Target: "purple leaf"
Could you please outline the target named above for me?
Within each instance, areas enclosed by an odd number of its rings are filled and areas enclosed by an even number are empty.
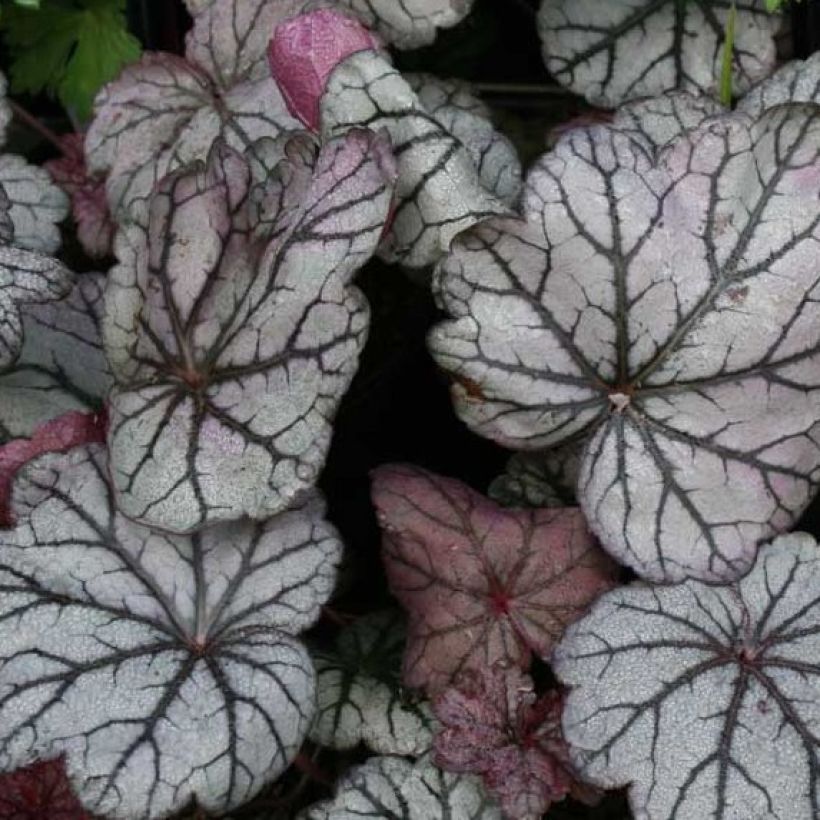
[[[242,522],[218,525],[192,537],[168,535],[133,524],[116,509],[108,480],[105,448],[91,445],[37,459],[19,473],[14,486],[12,512],[18,527],[0,534],[0,770],[12,770],[32,759],[65,755],[68,775],[85,809],[110,817],[167,817],[195,801],[206,812],[220,815],[249,800],[289,765],[302,743],[314,710],[314,673],[308,654],[295,636],[315,622],[333,587],[342,547],[335,532],[323,519],[324,506],[316,497],[264,523]]]
[[[547,69],[556,80],[598,106],[610,108],[629,100],[675,89],[683,89],[717,95],[727,20],[731,3],[702,0],[609,0],[604,8],[597,0],[542,0],[538,23]],[[746,0],[737,4],[733,81],[736,93],[742,93],[773,69],[776,59],[775,36],[781,25],[781,17],[766,11],[765,0]]]
[[[3,399],[0,409],[0,444],[12,437],[29,437],[37,426],[66,412],[75,411],[94,413],[100,411],[112,383],[111,373],[104,354],[100,332],[102,318],[105,277],[101,274],[83,274],[78,277],[70,294],[62,300],[21,306],[22,328],[25,340],[19,356],[14,366],[0,374],[0,389]]]
[[[373,475],[373,497],[384,536],[383,554],[391,589],[410,615],[403,679],[409,687],[425,687],[432,692],[445,688],[462,669],[479,668],[501,661],[527,668],[531,651],[546,659],[568,623],[576,619],[596,596],[613,585],[613,565],[596,546],[578,509],[505,510],[456,480],[441,478],[418,468],[397,465],[378,468]]]
[[[215,522],[249,516],[258,520],[280,512],[315,483],[329,445],[333,415],[355,371],[368,326],[368,305],[349,280],[375,249],[389,213],[395,171],[387,137],[360,130],[327,142],[316,158],[302,139],[258,148],[281,156],[273,175],[256,182],[250,177],[259,160],[248,161],[223,145],[213,148],[207,164],[168,176],[151,200],[148,230],[134,224],[123,233],[117,248],[121,264],[111,272],[106,296],[105,345],[117,384],[110,397],[111,470],[119,505],[130,518],[174,532],[189,532]],[[256,230],[260,207],[267,215],[263,230]]]
[[[633,816],[654,820],[701,820],[706,817],[743,818],[787,817],[791,820],[811,820],[820,804],[820,772],[818,768],[820,711],[820,551],[814,539],[804,534],[784,535],[760,550],[754,568],[740,581],[724,588],[691,581],[669,586],[632,585],[604,595],[587,616],[570,627],[553,657],[557,677],[571,687],[562,722],[573,760],[585,778],[605,789],[628,786]]]
[[[593,802],[597,796],[590,788],[576,782],[561,729],[562,697],[556,690],[536,697],[531,679],[518,669],[496,665],[478,670],[468,670],[458,677],[452,686],[441,693],[433,703],[434,714],[443,726],[434,738],[434,762],[449,772],[479,774],[491,795],[497,799],[507,817],[513,820],[539,820],[552,804],[571,794]]]
[[[616,125],[573,130],[535,166],[528,179],[524,220],[498,220],[462,236],[437,273],[433,288],[452,319],[433,329],[429,341],[436,360],[454,379],[453,394],[459,415],[478,432],[516,450],[542,450],[573,442],[584,442],[577,496],[592,528],[610,554],[645,577],[660,581],[694,577],[715,581],[735,579],[752,565],[758,541],[792,526],[813,496],[820,473],[820,428],[817,404],[820,387],[816,250],[820,241],[820,154],[820,111],[802,105],[775,108],[756,121],[742,115],[713,116],[657,151],[661,132],[674,133],[678,120],[663,114],[664,128]]]
[[[110,255],[116,226],[110,212],[106,195],[104,177],[90,173],[86,163],[84,149],[84,135],[80,133],[71,133],[60,138],[64,156],[44,163],[44,168],[49,172],[56,183],[71,198],[72,212],[77,228],[77,238],[85,251],[91,258],[102,258]]]
[[[62,759],[38,762],[10,774],[0,775],[0,820],[91,820],[90,816],[84,811],[71,790]]]
[[[309,128],[318,132],[320,125],[319,105],[329,77],[338,64],[352,54],[366,50],[379,50],[380,42],[356,20],[329,9],[321,9],[309,14],[304,14],[278,26],[269,47],[269,67],[281,90],[290,112]]]

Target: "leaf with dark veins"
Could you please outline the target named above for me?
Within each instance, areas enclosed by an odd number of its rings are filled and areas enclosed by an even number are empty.
[[[38,304],[62,298],[70,291],[73,278],[71,272],[58,260],[35,251],[22,250],[11,246],[0,246],[0,374],[13,365],[23,344],[23,320],[21,314],[21,306],[29,304]]]
[[[288,130],[298,128],[300,124],[289,115],[276,84],[268,78],[240,80],[226,87],[197,65],[177,56],[161,53],[146,53],[139,62],[127,67],[116,80],[103,88],[95,102],[95,116],[86,135],[86,157],[90,173],[107,176],[106,188],[111,211],[119,221],[133,218],[135,203],[149,196],[154,187],[168,172],[194,160],[204,160],[214,142],[220,138],[241,152],[258,139],[275,137]]]
[[[416,467],[398,465],[378,468],[373,474],[373,497],[383,534],[383,557],[391,590],[408,612],[409,621],[403,673],[405,684],[435,692],[446,686],[464,669],[484,667],[501,661],[526,669],[534,652],[545,660],[568,623],[576,619],[596,596],[613,585],[613,566],[591,537],[579,509],[504,509],[454,479],[442,478]]]
[[[675,89],[707,93],[717,98],[727,20],[732,5],[737,6],[733,59],[733,86],[735,93],[741,94],[773,70],[776,59],[775,37],[781,25],[781,17],[766,11],[765,0],[673,0],[609,0],[604,6],[597,0],[542,0],[538,21],[546,67],[556,80],[599,107],[614,108],[626,101]]]
[[[760,116],[765,111],[776,106],[788,103],[811,103],[820,104],[820,51],[805,60],[789,62],[768,78],[759,83],[744,96],[738,104],[738,110],[751,116]]]
[[[428,703],[402,689],[400,677],[401,662],[405,639],[404,619],[395,611],[383,611],[364,616],[341,632],[333,650],[319,650],[313,654],[317,675],[317,713],[310,732],[311,739],[318,744],[340,750],[351,749],[362,743],[376,753],[418,756],[429,751],[432,741],[431,725],[432,719]]]
[[[90,446],[40,458],[18,475],[12,499],[17,529],[0,534],[0,769],[8,771],[35,757],[65,755],[68,775],[79,799],[89,811],[118,818],[163,818],[194,801],[207,812],[223,813],[247,801],[288,766],[302,742],[314,709],[314,672],[305,648],[293,637],[312,624],[333,587],[341,546],[335,531],[323,520],[323,504],[315,498],[264,523],[242,522],[215,526],[194,537],[164,535],[130,522],[116,510],[108,482],[104,447]]]
[[[402,757],[384,756],[372,758],[362,765],[353,768],[338,782],[335,798],[315,805],[297,815],[297,820],[393,820],[502,820],[501,812],[486,796],[479,780],[472,776],[447,773],[435,767],[427,756],[414,763]]]
[[[413,89],[377,50],[370,33],[337,11],[322,9],[302,15],[278,26],[270,47],[271,69],[293,113],[314,130],[318,109],[319,129],[326,140],[355,128],[386,129],[391,137],[398,166],[397,201],[391,225],[380,246],[380,255],[389,262],[399,262],[409,267],[423,267],[437,261],[460,232],[493,215],[509,212],[507,206],[483,186],[470,152],[425,109]],[[488,172],[494,180],[500,173],[494,156]],[[493,148],[497,142],[483,133],[484,147]]]
[[[362,293],[350,284],[353,274],[374,252],[388,216],[395,173],[387,137],[359,130],[325,143],[308,176],[303,139],[298,141],[298,165],[286,158],[269,181],[274,202],[284,195],[279,220],[272,220],[266,234],[255,233],[259,192],[246,159],[221,144],[212,150],[208,163],[168,176],[152,199],[148,229],[132,224],[117,243],[121,264],[111,272],[106,293],[105,346],[117,383],[110,397],[111,471],[120,507],[130,518],[174,532],[189,532],[216,522],[247,515],[258,520],[280,512],[315,483],[329,445],[333,415],[354,374],[368,327],[368,308]]]
[[[820,357],[817,253],[820,246],[820,109],[796,105],[772,110],[756,122],[742,115],[713,118],[672,142],[656,160],[653,146],[640,135],[605,126],[572,131],[532,170],[527,187],[524,221],[499,220],[463,236],[439,270],[435,285],[440,301],[453,318],[433,330],[430,347],[441,366],[455,377],[453,392],[459,414],[476,431],[516,450],[539,450],[585,438],[578,495],[590,525],[611,554],[643,576],[659,581],[694,577],[716,581],[735,579],[752,565],[758,541],[791,527],[813,496],[820,476]]]
[[[440,28],[450,28],[461,22],[471,11],[474,0],[338,0],[338,5],[349,8],[369,27],[378,33],[384,40],[400,49],[410,49],[432,44]]]
[[[14,366],[0,375],[0,391],[4,399],[0,410],[0,443],[9,438],[30,436],[35,427],[68,411],[96,412],[102,410],[103,402],[112,384],[112,379],[102,346],[100,326],[102,320],[104,276],[100,274],[82,274],[69,295],[61,301],[25,306],[21,310],[25,340],[19,357]]]
[[[629,785],[633,815],[650,820],[701,820],[705,818],[781,818],[814,820],[820,800],[820,550],[810,535],[794,534],[781,537],[761,549],[751,572],[733,586],[717,587],[694,581],[654,588],[639,584],[606,594],[586,617],[570,627],[554,655],[554,671],[571,689],[565,708],[563,726],[573,759],[586,779],[606,789]]]
[[[68,214],[69,206],[67,197],[55,184],[46,170],[30,164],[23,157],[3,153],[0,157],[0,184],[9,202],[9,213],[14,229],[13,245],[22,249],[52,253],[60,247],[61,237],[58,225]]]
[[[508,461],[504,472],[491,482],[488,495],[503,506],[512,507],[564,507],[577,505],[577,499],[575,495],[583,450],[583,444],[571,443],[562,447],[542,452],[520,452],[513,455]]]
[[[471,93],[467,85],[458,81],[444,80],[426,74],[406,75],[405,79],[417,95],[424,109],[430,113],[445,131],[457,138],[467,150],[477,170],[482,186],[506,204],[513,206],[517,203],[522,187],[522,169],[515,147],[505,136],[496,131],[486,106]]]

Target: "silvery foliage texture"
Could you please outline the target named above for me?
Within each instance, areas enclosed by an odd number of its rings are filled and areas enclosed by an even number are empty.
[[[342,544],[323,518],[323,504],[315,498],[264,523],[242,522],[215,526],[196,536],[172,536],[131,523],[116,508],[108,481],[105,448],[87,444],[60,455],[48,454],[29,464],[17,478],[11,507],[17,528],[0,533],[0,770],[11,771],[33,759],[64,755],[74,790],[89,811],[121,820],[149,820],[181,810],[194,799],[208,812],[224,812],[247,801],[291,763],[307,732],[314,707],[314,672],[307,651],[295,636],[313,623],[332,589]]]
[[[78,277],[69,295],[59,302],[25,305],[21,307],[22,325],[25,340],[18,359],[11,368],[0,374],[0,444],[14,437],[30,437],[36,427],[69,411],[98,412],[113,382],[103,349],[100,328],[102,319],[105,278],[102,274],[84,274]]]
[[[311,739],[318,744],[336,749],[350,749],[362,743],[378,754],[421,755],[430,749],[432,742],[432,716],[428,704],[404,690],[401,684],[401,663],[406,633],[402,617],[394,611],[382,611],[365,616],[341,632],[334,648],[312,653],[317,673],[317,713],[310,732]]]
[[[789,62],[768,78],[759,83],[738,102],[738,110],[753,116],[759,116],[766,110],[785,103],[811,103],[820,104],[820,51],[805,60]]]
[[[477,170],[482,186],[507,205],[516,206],[522,188],[522,169],[516,150],[511,141],[493,127],[491,111],[475,95],[468,84],[457,80],[443,79],[427,74],[406,74],[404,78],[416,94],[423,108],[448,132],[458,139],[467,150]]]
[[[0,372],[11,366],[17,358],[23,343],[23,330],[20,306],[63,298],[71,287],[71,273],[59,262],[48,255],[56,251],[60,243],[60,233],[57,224],[68,214],[68,200],[43,169],[29,164],[20,156],[0,153]],[[0,74],[0,145],[5,141],[6,130],[11,120],[11,109],[6,100],[7,84],[5,77]]]
[[[308,136],[255,145],[246,159],[221,143],[213,148],[207,162],[168,176],[152,197],[147,227],[134,223],[121,233],[117,247],[120,264],[111,271],[106,293],[105,347],[117,384],[110,397],[111,471],[119,506],[130,517],[173,532],[189,532],[219,521],[249,516],[258,520],[280,512],[315,483],[330,441],[332,417],[355,372],[368,329],[369,309],[363,295],[350,281],[375,250],[388,216],[396,170],[385,135],[356,130],[325,143],[319,154]]]
[[[380,252],[384,260],[418,268],[434,263],[448,250],[454,238],[461,232],[494,215],[509,213],[505,203],[484,186],[469,150],[426,109],[409,83],[376,51],[360,51],[342,61],[329,77],[320,106],[321,130],[326,139],[363,125],[373,129],[385,128],[390,134],[398,163],[397,202],[391,226],[381,243]],[[481,124],[481,140],[508,157],[508,143],[495,139]],[[495,181],[503,173],[494,155],[484,172]],[[465,130],[469,131],[477,124],[471,118]],[[505,197],[510,189],[509,181],[503,183]],[[478,137],[465,134],[468,142]]]
[[[338,783],[335,798],[315,805],[299,814],[298,820],[415,820],[501,820],[501,811],[487,799],[479,779],[473,776],[448,774],[434,766],[427,756],[414,763],[402,757],[384,756],[372,758],[362,765],[351,769]]]
[[[516,450],[540,450],[579,441],[584,445],[577,495],[592,527],[613,555],[646,578],[660,581],[692,577],[715,581],[735,579],[751,566],[758,541],[792,526],[815,492],[820,464],[820,356],[817,257],[820,240],[820,108],[794,105],[772,109],[756,121],[742,114],[711,118],[658,151],[639,132],[608,125],[572,131],[532,170],[526,187],[524,220],[495,220],[462,236],[438,270],[435,286],[440,302],[453,318],[434,329],[429,340],[435,358],[454,378],[453,392],[458,413],[474,430]]]
[[[626,101],[675,89],[689,90],[717,96],[728,16],[733,3],[729,0],[606,0],[542,0],[538,20],[546,67],[556,80],[599,107],[614,108]],[[764,0],[741,0],[734,3],[737,10],[734,45],[733,86],[735,94],[741,94],[773,70],[776,59],[775,37],[781,24],[780,16],[767,12]]]
[[[412,49],[432,43],[439,29],[452,27],[462,21],[471,10],[474,0],[294,0],[305,8],[320,6],[334,6],[351,11],[367,26],[378,33],[384,42],[400,49]],[[255,13],[260,17],[256,27],[263,28],[268,18],[262,15],[272,14],[283,17],[276,7],[283,7],[283,0],[264,0],[261,4],[257,3]],[[197,15],[215,4],[215,0],[184,0],[191,15]]]
[[[139,215],[133,203],[148,196],[157,183],[170,171],[196,160],[204,160],[218,137],[241,152],[260,138],[274,138],[285,131],[299,128],[299,123],[289,115],[275,82],[269,77],[264,55],[268,39],[277,21],[301,9],[300,0],[215,0],[199,13],[187,38],[185,58],[165,53],[146,52],[140,61],[127,67],[119,77],[101,90],[95,102],[95,116],[88,129],[85,148],[90,173],[106,174],[109,203],[116,220],[127,221]]]
[[[634,816],[646,820],[679,820],[771,818],[814,820],[820,801],[820,551],[814,539],[804,533],[782,536],[760,550],[755,566],[740,582],[719,588],[690,580],[678,585],[653,587],[638,583],[603,595],[587,616],[570,627],[553,658],[555,673],[570,689],[562,724],[574,760],[584,778],[606,789],[627,786]]]

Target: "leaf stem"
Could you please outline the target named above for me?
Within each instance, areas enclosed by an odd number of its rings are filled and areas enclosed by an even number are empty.
[[[16,118],[30,129],[38,134],[57,148],[61,153],[65,154],[66,152],[58,135],[18,103],[12,99],[8,99],[11,108],[15,118]]]

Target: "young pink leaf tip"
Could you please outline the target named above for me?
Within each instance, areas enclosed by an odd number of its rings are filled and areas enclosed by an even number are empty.
[[[453,686],[443,691],[433,702],[433,711],[443,727],[434,739],[434,762],[442,768],[460,774],[476,774],[482,777],[488,790],[499,802],[506,816],[512,820],[537,820],[556,802],[569,795],[589,803],[597,802],[600,796],[597,791],[576,781],[561,728],[563,697],[558,691],[551,691],[538,698],[529,676],[515,668],[497,665],[491,668],[467,671],[458,677]]]
[[[409,465],[389,465],[373,471],[373,499],[384,535],[383,557],[391,590],[409,614],[408,635],[403,667],[405,685],[423,688],[434,693],[451,684],[454,675],[465,669],[479,669],[498,662],[527,669],[533,652],[546,659],[566,626],[581,616],[596,597],[614,585],[615,565],[596,544],[578,508],[505,509],[456,480],[441,477]]]
[[[30,461],[45,453],[65,451],[84,444],[104,442],[106,421],[104,414],[86,414],[78,412],[69,412],[39,426],[30,438],[15,439],[0,447],[0,528],[11,527],[13,523],[9,510],[11,487],[17,472]]]
[[[312,130],[319,131],[319,104],[328,79],[337,65],[352,54],[367,50],[378,50],[381,46],[380,40],[358,21],[342,13],[328,9],[319,9],[290,19],[277,26],[269,45],[268,55],[271,74],[279,86],[290,112]]]

